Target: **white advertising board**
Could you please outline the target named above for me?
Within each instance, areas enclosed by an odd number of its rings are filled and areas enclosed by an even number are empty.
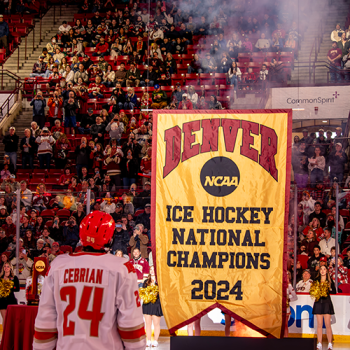
[[[350,86],[326,86],[322,87],[300,87],[272,88],[272,108],[275,109],[289,108],[296,109],[305,109],[303,110],[293,110],[293,120],[298,119],[330,119],[334,118],[341,119],[347,119],[349,114],[350,106],[349,100]]]

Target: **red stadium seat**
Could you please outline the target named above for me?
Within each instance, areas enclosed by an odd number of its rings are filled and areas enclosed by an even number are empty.
[[[350,285],[349,283],[347,284],[340,284],[339,287],[343,293],[350,294]]]
[[[200,85],[213,85],[214,80],[214,73],[201,73],[200,76]]]
[[[298,254],[297,259],[300,263],[303,270],[306,269],[307,269],[308,265],[308,261],[309,257],[306,255],[299,255]]]

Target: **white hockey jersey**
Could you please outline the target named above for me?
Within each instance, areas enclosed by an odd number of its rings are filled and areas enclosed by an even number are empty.
[[[59,350],[124,350],[123,342],[126,350],[144,350],[146,346],[146,341],[141,303],[139,298],[136,273],[132,265],[123,258],[119,258],[114,255],[82,252],[74,255],[60,255],[53,261],[45,280],[39,305],[38,313],[35,323],[34,350],[51,350],[55,348]]]

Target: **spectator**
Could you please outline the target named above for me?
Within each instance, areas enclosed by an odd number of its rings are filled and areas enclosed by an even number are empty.
[[[137,105],[137,97],[135,93],[134,94],[134,90],[132,87],[128,87],[127,92],[128,93],[125,96],[124,110],[125,109],[133,110]]]
[[[148,236],[142,233],[143,229],[143,225],[139,224],[135,226],[134,230],[133,235],[130,239],[129,244],[131,248],[131,255],[133,255],[134,248],[135,249],[139,249],[142,258],[147,259],[148,257],[147,246],[147,242],[148,244],[149,240]]]
[[[93,124],[90,129],[90,134],[92,135],[92,139],[93,139],[95,143],[99,143],[103,144],[104,142],[105,125],[102,122],[102,118],[98,117],[96,119],[96,124]]]
[[[331,237],[332,233],[331,228],[330,230],[327,226],[324,231],[324,237],[326,237],[322,240],[321,240],[319,244],[321,253],[327,257],[328,258],[331,254],[331,248],[334,247],[335,247],[336,243],[334,238]]]
[[[134,204],[135,210],[143,209],[146,205],[146,204],[150,204],[151,194],[151,184],[148,180],[147,182],[145,182],[143,191],[136,195],[133,202]]]
[[[34,231],[34,227],[29,223],[29,217],[26,215],[24,215],[22,220],[22,224],[20,226],[20,234],[21,238],[24,238],[28,230],[32,232]]]
[[[305,269],[302,276],[303,276],[302,280],[299,281],[296,286],[296,292],[303,293],[309,293],[311,285],[313,281],[312,279],[311,281],[311,274],[309,269]]]
[[[321,155],[321,148],[318,146],[315,147],[315,152],[313,157],[308,159],[309,165],[308,163],[308,168],[311,170],[310,177],[311,186],[315,188],[317,181],[323,182],[323,174],[325,166],[325,159],[323,155]]]
[[[337,42],[341,41],[342,34],[345,32],[341,29],[341,27],[339,23],[335,26],[337,27],[332,31],[331,36],[331,41],[333,42]]]
[[[160,87],[157,83],[155,86],[154,84],[154,90],[152,93],[152,100],[153,102],[151,106],[154,109],[161,109],[167,106],[167,95],[165,91],[161,90],[160,91]]]
[[[122,221],[117,221],[115,225],[115,232],[113,238],[113,242],[111,248],[113,255],[117,250],[121,250],[123,253],[123,255],[127,255],[127,246],[128,248],[130,238],[126,228],[126,225],[121,222]]]
[[[192,102],[187,98],[188,96],[187,92],[182,95],[182,101],[179,103],[178,108],[178,109],[187,110],[192,110],[193,108]]]
[[[332,46],[332,47],[328,52],[327,57],[329,61],[330,66],[330,70],[331,82],[341,81],[341,77],[340,72],[342,56],[342,51],[338,46],[337,41],[333,41]]]
[[[31,271],[33,265],[33,261],[27,256],[29,255],[25,253],[24,254],[23,249],[18,250],[20,251],[18,259],[19,266],[19,270],[18,273],[15,267],[13,272],[17,275],[21,285],[25,284],[26,283],[26,279],[31,276],[32,272]],[[14,257],[11,261],[12,266],[16,267],[17,261],[17,257]],[[24,240],[20,239],[20,248],[23,248],[23,241]]]
[[[47,69],[48,67],[46,62],[44,62],[44,56],[40,55],[42,56],[39,56],[39,61],[34,64],[32,72],[30,75],[30,77],[37,77],[48,78],[50,73],[51,72]]]
[[[30,209],[30,208],[32,204],[32,200],[33,196],[31,191],[27,188],[27,184],[26,181],[22,180],[20,184],[21,196],[21,204],[23,204],[26,208],[27,210]]]
[[[54,61],[56,64],[60,64],[62,60],[65,56],[66,55],[62,52],[61,52],[60,48],[57,47],[55,50],[55,54],[53,56]]]
[[[72,215],[66,223],[63,230],[63,237],[64,241],[63,244],[66,245],[70,245],[73,249],[74,250],[76,246],[79,241],[79,228],[76,223],[75,217],[73,216]]]
[[[131,254],[133,258],[129,260],[133,265],[135,269],[137,276],[137,280],[139,287],[142,287],[144,279],[148,277],[149,271],[149,265],[146,259],[142,257],[142,255],[140,249],[135,247],[132,252]],[[135,232],[136,228],[135,226],[134,234],[135,236]],[[145,237],[148,239],[146,235]],[[132,236],[132,238],[130,240],[134,238]]]
[[[84,136],[81,139],[81,144],[77,146],[76,145],[75,153],[77,158],[76,159],[76,167],[79,178],[81,178],[82,174],[81,170],[82,170],[83,167],[88,167],[90,157],[91,149],[87,144],[87,140]]]
[[[45,169],[50,169],[50,165],[51,159],[53,152],[52,146],[54,145],[55,141],[53,137],[51,135],[48,128],[44,127],[40,137],[39,135],[35,141],[39,146],[38,149],[38,156],[40,164],[40,168],[42,169],[47,168]]]
[[[255,50],[253,51],[267,51],[270,47],[270,41],[267,39],[266,38],[265,33],[261,33],[261,35],[260,39],[258,39],[255,45]]]
[[[144,212],[137,216],[136,220],[135,221],[136,225],[141,224],[143,225],[143,232],[145,235],[146,233],[150,240],[150,231],[151,227],[150,224],[150,220],[151,204],[149,203],[147,204],[146,204],[144,208]]]
[[[51,127],[51,133],[55,140],[58,140],[62,133],[64,133],[64,129],[61,125],[61,121],[58,119],[54,121],[54,126]]]
[[[122,62],[120,65],[119,69],[115,72],[115,75],[116,83],[121,83],[120,84],[120,86],[125,86],[125,81],[127,72],[126,72],[125,68],[125,64]],[[116,85],[117,88],[117,84]]]
[[[116,114],[111,121],[107,125],[105,130],[108,132],[111,139],[115,139],[119,142],[125,129],[123,123],[119,121],[118,115]]]
[[[194,73],[201,73],[203,72],[202,65],[201,61],[198,54],[194,54],[193,58],[191,61],[189,66],[188,67],[188,72],[189,74]]]
[[[56,119],[62,119],[62,109],[63,103],[62,99],[59,95],[58,91],[54,91],[53,97],[50,97],[48,101],[48,108],[49,106],[48,116],[50,121],[50,125],[53,126],[55,122]]]
[[[95,82],[90,83],[89,86],[88,93],[89,91],[89,98],[102,98],[104,97],[103,93],[104,94],[106,88],[105,87],[101,82],[101,77],[96,75]]]
[[[50,232],[48,228],[46,227],[45,227],[42,232],[42,234],[39,239],[43,239],[45,244],[49,244],[50,248],[51,248],[51,247],[54,242],[54,241],[50,236]]]
[[[210,99],[208,107],[210,109],[220,110],[223,109],[221,104],[218,100],[217,102],[217,97],[215,95],[211,95],[210,98]]]
[[[335,146],[335,150],[332,151],[329,156],[328,163],[330,167],[330,177],[331,181],[333,181],[335,177],[340,184],[343,181],[344,173],[344,167],[347,162],[347,157],[345,153],[342,148],[342,145],[339,141]]]
[[[314,211],[310,214],[309,218],[310,222],[315,218],[316,218],[320,221],[320,225],[321,227],[325,227],[326,225],[326,218],[327,220],[326,214],[322,211],[322,207],[320,202],[316,201],[314,207]]]
[[[55,149],[55,164],[57,169],[64,169],[66,166],[68,158],[68,154],[71,149],[70,141],[68,140],[67,136],[63,133],[61,133],[60,136],[56,142]]]
[[[130,84],[135,84],[136,87],[138,87],[140,83],[140,71],[136,68],[134,63],[130,63],[130,68],[126,73],[126,86],[128,87],[132,85]]]
[[[65,120],[64,124],[66,132],[66,134],[73,134],[75,133],[76,123],[76,111],[79,107],[78,103],[75,97],[74,91],[70,91],[68,95],[68,99],[63,102],[63,106],[65,111]]]
[[[301,244],[305,246],[305,251],[310,258],[313,255],[314,251],[314,247],[318,245],[317,237],[316,236],[316,232],[312,229],[308,229],[307,232],[306,237],[302,242]]]
[[[112,145],[112,147],[109,147],[107,153],[106,159],[104,160],[104,164],[106,168],[106,174],[110,177],[111,181],[111,182],[116,189],[120,187],[121,185],[121,178],[120,161],[121,159],[120,154],[122,152],[117,149],[116,145]]]
[[[284,81],[284,74],[283,63],[281,62],[277,62],[276,59],[273,58],[271,61],[269,69],[269,75],[270,81],[274,81],[280,83]]]
[[[348,269],[347,267],[343,265],[343,261],[342,257],[339,256],[338,259],[338,276],[337,274],[338,280],[338,285],[345,284],[349,283],[348,282]],[[329,266],[329,272],[332,279],[335,283],[335,257],[334,257]]]
[[[64,209],[73,210],[77,209],[76,208],[75,201],[74,195],[73,197],[72,191],[68,189],[66,194],[63,198],[62,202],[64,206]]]
[[[131,184],[135,183],[138,175],[139,167],[138,160],[134,155],[132,149],[126,149],[124,156],[121,160],[120,166],[121,170],[121,175],[123,179],[123,185],[125,189],[129,188]]]
[[[9,31],[9,27],[7,23],[8,22],[5,22],[2,13],[0,16],[0,43],[6,51],[6,56],[10,55],[9,54],[8,43],[8,37],[10,33]]]
[[[45,123],[45,113],[46,101],[43,97],[43,93],[39,90],[34,98],[30,103],[30,106],[33,106],[33,121],[35,121],[41,130],[44,127]]]
[[[22,168],[25,169],[29,168],[33,170],[34,169],[33,165],[33,161],[36,147],[35,143],[35,139],[31,134],[30,130],[25,128],[24,132],[25,136],[21,139],[20,148],[22,151]]]
[[[228,79],[232,86],[233,84],[234,88],[234,91],[237,91],[238,85],[238,83],[239,81],[240,83],[242,74],[240,69],[237,65],[237,63],[233,61],[227,73]]]
[[[301,140],[298,144],[299,145],[299,149],[298,150],[293,152],[292,157],[292,163],[294,174],[295,180],[297,184],[298,188],[306,188],[308,180],[308,157],[305,149],[306,145],[305,141]]]
[[[2,228],[5,232],[7,237],[11,237],[16,236],[16,225],[14,224],[12,219],[11,216],[7,216],[6,221],[6,223],[2,225]]]
[[[217,69],[217,65],[215,61],[215,59],[211,58],[210,52],[205,53],[205,57],[201,62],[202,69],[204,73],[211,73],[216,71]]]
[[[5,135],[3,139],[3,143],[5,146],[5,155],[7,155],[10,159],[10,160],[13,165],[14,170],[16,170],[17,166],[17,155],[18,147],[19,137],[16,133],[16,129],[13,126],[9,128],[9,134]]]
[[[151,65],[149,65],[142,75],[140,83],[140,84],[143,88],[144,86],[153,87],[156,82],[157,82],[158,78],[158,74],[154,71],[153,70],[153,66]]]

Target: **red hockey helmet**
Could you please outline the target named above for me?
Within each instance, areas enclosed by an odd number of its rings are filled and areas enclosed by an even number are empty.
[[[115,225],[113,218],[108,214],[104,212],[98,211],[94,211],[85,217],[82,221],[80,225],[80,238],[83,246],[90,246],[94,249],[99,250],[103,248],[107,244],[108,244],[114,233]]]

